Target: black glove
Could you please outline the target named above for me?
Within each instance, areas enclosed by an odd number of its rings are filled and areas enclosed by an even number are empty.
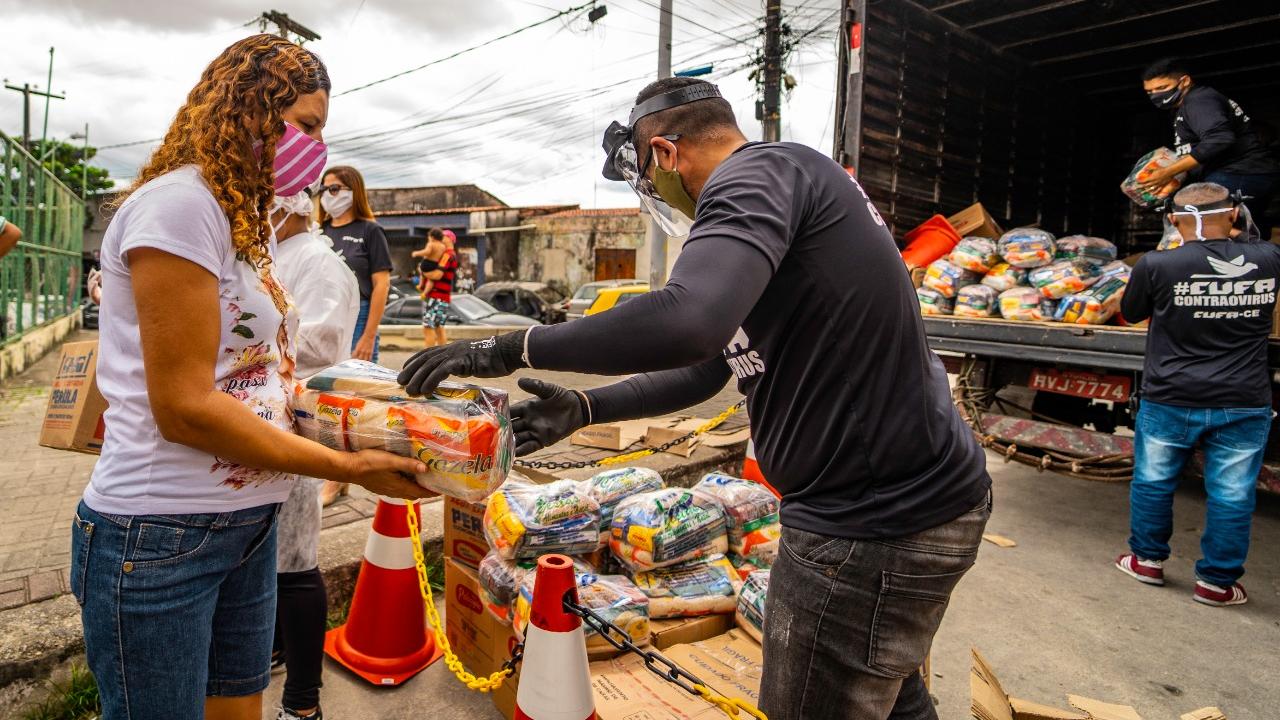
[[[451,375],[465,377],[504,377],[526,366],[522,359],[525,330],[474,341],[457,341],[447,345],[428,348],[418,352],[407,361],[397,378],[397,382],[406,388],[407,393],[412,396],[429,396],[441,382]]]
[[[534,378],[522,378],[517,382],[520,388],[536,396],[536,398],[522,401],[511,407],[512,428],[515,435],[516,455],[523,456],[555,443],[587,424],[590,416],[588,400],[582,393]]]

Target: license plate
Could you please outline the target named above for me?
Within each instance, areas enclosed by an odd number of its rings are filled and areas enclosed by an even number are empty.
[[[1091,399],[1097,399],[1123,403],[1128,402],[1131,392],[1131,379],[1123,376],[1105,375],[1082,371],[1064,371],[1037,368],[1032,370],[1028,385],[1032,389]]]

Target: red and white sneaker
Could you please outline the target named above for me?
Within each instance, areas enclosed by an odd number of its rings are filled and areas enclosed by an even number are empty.
[[[1212,606],[1223,606],[1240,605],[1247,602],[1247,595],[1242,585],[1238,583],[1226,588],[1206,582],[1202,580],[1198,580],[1195,587],[1193,599],[1200,603]]]
[[[1140,559],[1132,553],[1120,555],[1115,562],[1115,567],[1128,575],[1145,584],[1160,586],[1165,584],[1162,565],[1162,561]]]

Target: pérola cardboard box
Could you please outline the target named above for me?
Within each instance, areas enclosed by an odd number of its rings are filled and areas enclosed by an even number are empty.
[[[97,388],[95,379],[98,348],[97,340],[63,344],[58,369],[53,382],[38,444],[48,447],[100,454],[105,430],[103,414],[107,408],[107,403]]]
[[[497,671],[508,658],[517,641],[511,625],[503,622],[485,609],[480,585],[475,570],[453,558],[445,560],[445,631],[451,646],[467,670],[478,676],[486,676]]]
[[[599,720],[711,720],[724,717],[717,707],[684,691],[645,669],[641,659],[632,654],[591,664],[592,686]],[[762,661],[762,648],[738,629],[697,643],[675,645],[665,650],[664,655],[709,685],[714,690],[727,696],[741,698],[758,706]]]
[[[952,226],[961,237],[969,236],[982,237],[993,239],[999,238],[1004,232],[979,202],[947,218],[948,223]]]

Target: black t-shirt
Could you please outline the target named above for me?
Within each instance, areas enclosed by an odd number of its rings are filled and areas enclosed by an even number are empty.
[[[323,223],[322,232],[333,241],[333,249],[346,263],[356,276],[359,285],[361,300],[368,300],[372,292],[372,273],[392,270],[393,266],[386,237],[381,227],[375,221],[358,219],[346,225],[335,227],[329,222]]]
[[[724,354],[747,400],[757,457],[766,478],[783,495],[782,522],[789,526],[833,536],[864,538],[904,536],[947,522],[979,504],[990,486],[983,452],[953,405],[945,370],[927,344],[915,291],[886,224],[860,186],[835,162],[809,147],[793,143],[747,143],[714,170],[699,197],[696,223],[687,243],[694,244],[702,234],[735,237],[760,251],[773,267],[773,277]]]
[[[1180,155],[1189,154],[1201,164],[1201,174],[1217,171],[1245,174],[1263,174],[1280,172],[1280,164],[1258,137],[1248,117],[1239,105],[1213,88],[1197,85],[1189,89],[1174,118],[1174,136],[1175,152]]]
[[[1121,304],[1124,319],[1134,322],[1152,318],[1146,344],[1142,397],[1159,403],[1189,407],[1265,407],[1271,405],[1271,386],[1267,363],[1267,348],[1280,273],[1280,247],[1264,242],[1243,243],[1226,240],[1188,242],[1175,250],[1146,253],[1135,266]]]

